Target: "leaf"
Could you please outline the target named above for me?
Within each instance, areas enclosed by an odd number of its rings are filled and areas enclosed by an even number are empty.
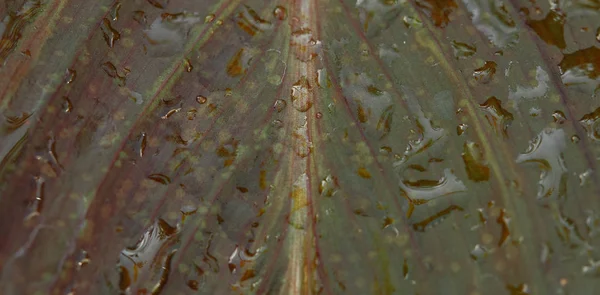
[[[600,157],[600,42],[600,6],[594,1],[452,0],[448,1],[318,0],[89,1],[11,0],[0,5],[0,219],[0,288],[4,294],[592,294],[599,288],[600,177],[597,171]]]

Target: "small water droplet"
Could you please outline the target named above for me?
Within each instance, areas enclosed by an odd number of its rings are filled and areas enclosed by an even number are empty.
[[[323,116],[324,115],[320,112],[317,112],[315,116],[317,119],[321,119]]]
[[[575,135],[571,136],[571,141],[574,143],[578,143],[580,140],[579,136]]]
[[[142,132],[140,136],[140,141],[139,154],[141,158],[142,156],[143,158],[144,154],[147,144],[147,136],[145,132]]]
[[[77,74],[75,70],[71,69],[67,69],[66,74],[65,80],[67,84],[69,84],[73,83],[76,78]]]
[[[114,5],[110,13],[111,18],[113,21],[117,21],[119,17],[119,11],[122,5],[120,2],[117,2],[116,5]]]
[[[486,61],[484,65],[482,67],[475,69],[473,73],[473,77],[478,81],[485,84],[489,83],[493,78],[496,72],[496,68],[497,66],[496,62],[492,61]]]
[[[323,196],[327,197],[331,197],[335,194],[336,190],[335,189],[337,186],[337,178],[331,175],[329,175],[322,179],[319,185],[318,192]]]
[[[287,102],[286,101],[281,99],[277,99],[274,104],[273,107],[273,109],[279,113],[283,111],[285,108],[287,104]]]
[[[69,113],[71,112],[73,107],[71,102],[69,98],[67,96],[63,96],[63,110],[65,113]]]
[[[171,183],[171,179],[167,176],[166,175],[157,173],[158,174],[152,174],[148,176],[148,178],[156,182],[160,183],[164,185]]]
[[[305,112],[309,110],[312,105],[311,97],[310,96],[311,86],[308,81],[308,80],[304,75],[292,86],[291,93],[291,100],[293,107],[297,110],[301,112]]]
[[[103,18],[103,23],[101,27],[103,33],[103,37],[105,41],[110,48],[114,47],[116,41],[120,39],[120,34],[117,30],[113,28],[109,19],[107,18]]]
[[[558,124],[562,124],[566,121],[566,117],[564,113],[562,111],[558,110],[555,110],[552,115],[554,122]]]
[[[542,130],[536,137],[530,141],[529,147],[525,153],[521,154],[517,157],[517,163],[524,163],[529,162],[538,164],[545,163],[540,166],[542,170],[540,175],[539,186],[537,197],[539,199],[548,197],[549,198],[556,199],[566,194],[566,175],[567,169],[565,165],[562,153],[566,146],[565,144],[566,138],[564,130],[560,129],[549,129]]]
[[[190,73],[193,69],[193,67],[189,58],[185,58],[184,60],[184,64],[186,72]]]
[[[583,126],[587,132],[589,138],[595,141],[600,141],[600,106],[596,110],[583,116],[579,121]]]
[[[484,247],[478,244],[474,246],[474,248],[470,253],[471,258],[474,260],[480,260],[484,258],[488,255],[489,250],[488,250]]]
[[[470,56],[474,55],[476,52],[476,47],[465,43],[454,41],[452,41],[452,45],[451,43],[453,49],[454,55],[457,59],[465,59]]]
[[[506,136],[507,136],[507,128],[512,122],[514,118],[512,114],[502,107],[502,102],[498,99],[493,96],[487,99],[480,107],[487,112],[486,118],[487,118],[489,124],[496,129],[496,131],[500,132]]]
[[[204,21],[205,23],[209,23],[213,22],[216,17],[215,14],[209,14],[205,17]]]
[[[273,11],[273,15],[276,19],[281,20],[285,20],[287,16],[287,12],[285,8],[281,6],[276,6],[274,10]]]
[[[281,120],[275,119],[277,120],[273,120],[271,124],[272,124],[272,126],[278,129],[283,127],[284,124],[283,123]]]
[[[207,97],[206,97],[202,95],[198,95],[196,98],[196,102],[200,104],[205,104],[207,101]]]
[[[176,109],[172,109],[168,111],[165,115],[161,116],[161,119],[167,119],[174,114],[179,112],[180,110],[181,112],[181,108],[174,108]]]
[[[530,116],[535,117],[537,117],[541,115],[542,110],[540,108],[536,107],[531,107],[529,111]]]
[[[463,123],[462,123],[457,126],[457,135],[459,135],[459,136],[463,134],[468,129],[468,125]]]
[[[138,10],[133,12],[133,19],[137,22],[142,25],[145,25],[147,22],[146,15],[145,17],[145,12],[140,10]]]

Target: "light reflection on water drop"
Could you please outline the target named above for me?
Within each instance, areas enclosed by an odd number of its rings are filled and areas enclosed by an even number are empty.
[[[167,252],[165,248],[170,240],[177,234],[178,229],[169,225],[166,221],[159,219],[146,231],[134,247],[127,247],[121,251],[117,265],[120,270],[120,279],[119,286],[123,292],[134,286],[142,276],[146,276],[150,272],[154,272],[161,271],[161,258],[164,258]]]
[[[528,150],[524,153],[519,155],[516,160],[517,163],[526,163],[530,162],[539,164],[542,171],[540,175],[539,188],[537,196],[539,198],[549,197],[554,199],[565,195],[566,187],[566,177],[567,169],[565,165],[562,153],[566,147],[566,135],[564,130],[548,128],[539,133],[530,143]]]

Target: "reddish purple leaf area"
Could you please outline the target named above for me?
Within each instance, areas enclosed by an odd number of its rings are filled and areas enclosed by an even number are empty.
[[[600,287],[600,174],[600,4],[596,1],[455,0],[130,0],[6,0],[0,3],[0,294],[44,294],[595,294]]]

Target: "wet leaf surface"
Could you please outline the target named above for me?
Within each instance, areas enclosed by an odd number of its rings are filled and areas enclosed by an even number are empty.
[[[600,288],[600,178],[598,171],[600,155],[600,5],[595,1],[464,0],[460,1],[308,0],[97,1],[11,0],[0,3],[0,289],[3,294],[593,294]]]

